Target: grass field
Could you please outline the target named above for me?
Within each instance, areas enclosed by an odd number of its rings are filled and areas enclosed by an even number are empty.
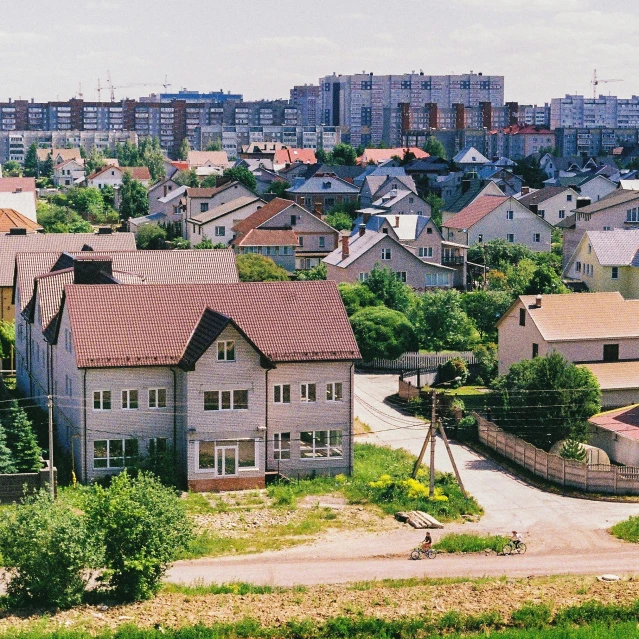
[[[439,551],[449,553],[474,553],[489,550],[500,553],[508,541],[507,537],[492,535],[460,534],[452,533],[444,536],[432,547]]]
[[[636,543],[639,542],[639,516],[633,516],[627,520],[620,522],[612,527],[610,531],[617,538],[627,541]]]

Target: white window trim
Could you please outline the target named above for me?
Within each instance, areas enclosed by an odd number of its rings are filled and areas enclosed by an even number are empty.
[[[139,410],[139,394],[138,389],[122,389],[121,394],[121,410]],[[136,391],[137,397],[137,408],[130,408],[131,400],[131,393]],[[127,403],[126,407],[124,404],[124,394],[126,393]]]
[[[239,439],[217,440],[210,439],[204,440],[191,440],[195,448],[195,465],[194,472],[200,474],[207,474],[222,478],[225,477],[237,477],[243,472],[254,472],[259,470],[259,444],[262,440],[258,438],[237,438]],[[236,448],[237,464],[236,473],[227,475],[218,474],[217,469],[217,442],[230,441],[235,442]],[[239,441],[254,441],[255,447],[255,453],[254,457],[256,465],[251,467],[246,467],[240,468],[239,463]],[[200,443],[203,441],[215,443],[215,468],[203,469],[199,467]],[[227,447],[230,445],[223,445],[220,447]]]
[[[300,382],[300,403],[317,403],[317,383],[313,382]],[[315,400],[308,400],[308,387],[311,385],[315,386]],[[302,391],[302,387],[307,387],[305,392],[306,398],[303,395]]]
[[[156,387],[158,388],[149,388],[147,396],[149,409],[154,410],[160,410],[167,407],[167,397],[168,393],[166,388]],[[159,406],[159,391],[163,390],[165,394],[164,406]],[[156,401],[156,405],[154,406],[151,405],[150,395],[152,391],[155,391]]]
[[[139,438],[135,437],[124,437],[120,438],[116,437],[115,438],[102,440],[97,439],[93,441],[93,470],[104,471],[104,470],[121,469],[126,468],[126,463],[127,457],[125,453],[126,451],[126,441],[133,440],[138,442],[138,458],[139,456]],[[123,466],[111,466],[109,463],[112,457],[110,453],[110,443],[113,441],[121,441],[123,446],[122,451],[123,453],[122,458],[125,463]],[[95,443],[98,441],[107,441],[107,458],[100,457],[99,460],[106,459],[107,464],[106,467],[96,467],[95,464],[96,459],[95,454]],[[133,459],[133,456],[129,456],[128,459]]]
[[[94,411],[106,412],[112,410],[113,404],[113,393],[108,389],[103,390],[93,390],[93,399],[92,403]],[[103,408],[104,404],[104,393],[106,392],[110,393],[110,404],[111,404],[110,408]],[[100,392],[100,408],[95,408],[95,394]]]
[[[300,431],[300,460],[304,462],[305,461],[327,460],[336,459],[344,459],[344,434],[342,429],[337,428],[329,429],[320,428],[309,431]],[[301,432],[309,432],[313,433],[313,457],[302,457],[301,450]],[[328,433],[328,441],[326,449],[327,453],[326,457],[317,456],[315,453],[316,448],[315,443],[316,438],[315,433],[324,432]],[[337,431],[341,433],[341,446],[342,450],[340,455],[331,455],[330,434],[333,431]]]
[[[245,389],[234,389],[212,390],[203,391],[202,400],[203,401],[202,410],[207,413],[242,411],[248,411],[248,400],[249,388]],[[208,410],[204,408],[206,401],[205,403],[204,393],[218,393],[218,409],[210,409]],[[245,391],[247,394],[247,408],[235,408],[234,401],[234,392],[238,391]],[[230,408],[222,408],[221,393],[228,392],[230,393]]]
[[[344,396],[343,392],[344,388],[344,382],[327,382],[326,384],[327,390],[326,388],[326,393],[328,396],[328,388],[331,387],[331,391],[332,399],[326,398],[326,401],[332,403],[342,403],[344,400]],[[341,398],[336,400],[336,386],[339,384],[341,387]]]
[[[282,431],[284,432],[273,433],[273,457],[274,461],[290,461],[291,457],[291,431]],[[282,448],[282,434],[289,434],[288,444],[288,448]],[[288,458],[282,458],[281,453],[286,451],[288,454]]]
[[[216,357],[218,362],[236,362],[236,340],[218,340],[216,343]],[[228,359],[229,343],[233,345],[233,359]],[[220,359],[219,354],[220,356],[220,344],[224,344],[224,358]]]
[[[282,383],[283,384],[275,384],[273,388],[273,403],[278,404],[291,405],[291,385]],[[283,391],[285,386],[289,386],[289,402],[284,401],[284,393]],[[276,387],[280,389],[280,399],[278,402],[275,398],[275,391]]]

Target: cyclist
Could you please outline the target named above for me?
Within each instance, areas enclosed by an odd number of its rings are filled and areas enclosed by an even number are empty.
[[[427,532],[425,537],[421,545],[422,552],[425,552],[431,548],[432,544],[432,539],[430,533],[431,532]]]
[[[513,530],[512,533],[511,540],[515,548],[518,548],[519,546],[523,541],[523,539],[521,535],[515,530]]]

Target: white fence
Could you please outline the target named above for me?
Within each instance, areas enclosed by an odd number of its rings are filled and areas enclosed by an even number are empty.
[[[359,362],[356,367],[360,368],[371,369],[392,370],[396,371],[421,369],[422,370],[436,370],[439,366],[444,364],[451,359],[456,358],[464,359],[469,366],[477,363],[476,359],[472,351],[464,351],[466,352],[434,353],[427,353],[423,354],[416,352],[405,353],[396,360],[389,360],[377,358],[369,362]]]

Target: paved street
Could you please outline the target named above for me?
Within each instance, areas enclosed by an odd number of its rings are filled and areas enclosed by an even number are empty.
[[[615,540],[605,530],[618,521],[639,513],[639,505],[585,500],[547,493],[530,486],[467,448],[453,443],[452,449],[466,488],[486,510],[479,523],[453,524],[433,534],[435,539],[445,532],[460,531],[508,534],[513,528],[523,533],[530,550],[525,556],[505,557],[477,555],[461,556],[439,556],[434,561],[407,561],[407,552],[421,540],[424,532],[405,526],[389,533],[341,533],[310,545],[252,556],[177,562],[169,572],[168,580],[183,582],[227,582],[236,580],[279,585],[334,583],[379,578],[397,578],[415,576],[467,576],[500,575],[520,576],[570,573],[591,574],[612,572],[622,574],[639,570],[639,547]],[[404,448],[417,455],[427,429],[421,421],[404,416],[384,402],[384,398],[396,391],[396,376],[358,375],[356,379],[356,415],[371,426],[373,433],[357,439]],[[436,446],[436,468],[443,471],[452,470],[441,439]]]

